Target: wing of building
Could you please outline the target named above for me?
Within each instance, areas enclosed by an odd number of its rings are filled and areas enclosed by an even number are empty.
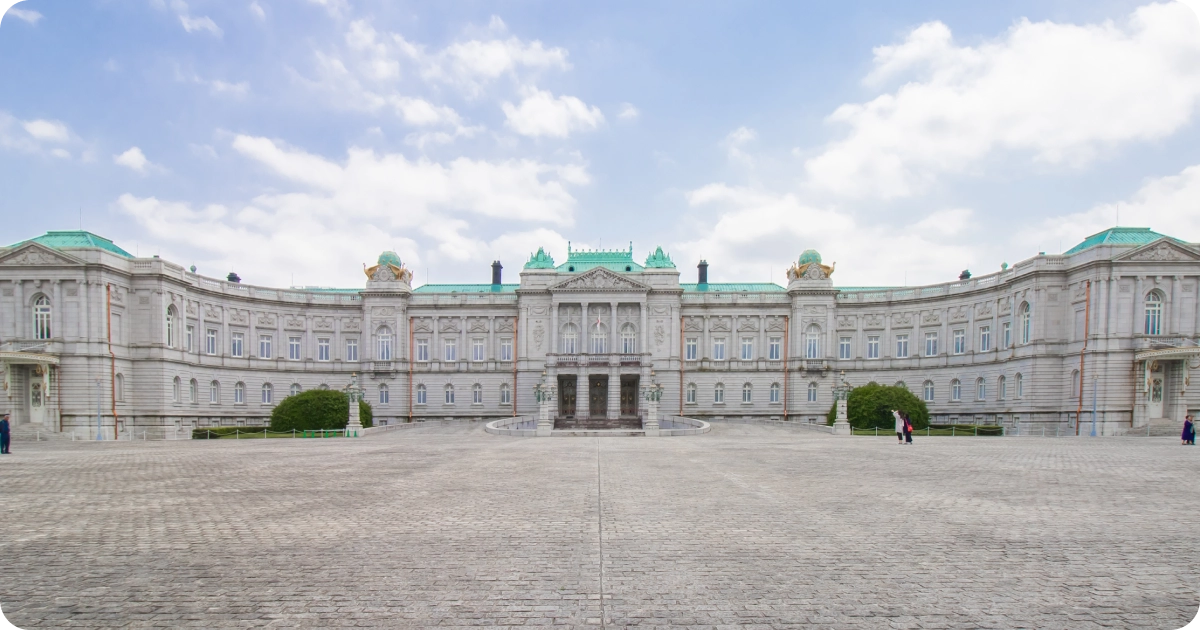
[[[901,384],[926,401],[935,420],[1072,430],[1080,412],[1089,424],[1093,405],[1101,433],[1118,434],[1157,423],[1180,424],[1187,409],[1200,407],[1200,393],[1189,390],[1189,372],[1200,367],[1200,247],[1142,228],[1117,228],[1095,234],[1062,255],[1040,254],[995,273],[923,287],[836,287],[833,270],[814,250],[805,251],[788,271],[789,283],[707,283],[708,262],[700,261],[696,282],[683,282],[673,260],[659,248],[639,263],[630,250],[572,251],[561,265],[542,250],[529,257],[516,284],[503,284],[498,261],[489,283],[410,287],[412,275],[394,253],[386,252],[368,267],[363,288],[267,288],[202,276],[163,259],[135,257],[108,240],[84,231],[54,232],[0,249],[0,355],[6,396],[0,402],[18,426],[53,432],[96,433],[97,417],[107,436],[149,433],[152,437],[198,426],[266,424],[274,405],[290,394],[313,388],[342,389],[357,372],[378,423],[453,418],[489,419],[535,413],[535,384],[554,386],[558,418],[578,422],[618,421],[643,414],[642,389],[660,383],[664,413],[708,419],[754,418],[823,423],[838,384]]]

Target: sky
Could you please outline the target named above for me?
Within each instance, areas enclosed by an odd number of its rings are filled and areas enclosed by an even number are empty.
[[[88,229],[141,256],[157,255],[217,278],[236,271],[246,283],[271,286],[363,286],[362,265],[393,249],[415,274],[414,283],[489,283],[491,260],[501,260],[509,283],[539,246],[563,263],[568,248],[629,248],[639,262],[661,245],[689,282],[704,257],[713,282],[786,282],[785,271],[805,249],[818,249],[838,286],[899,286],[953,281],[964,268],[979,276],[1042,252],[1059,253],[1111,225],[1146,227],[1191,242],[1200,242],[1200,19],[1200,1],[1156,3],[1119,0],[746,2],[418,2],[353,0],[24,0],[6,11],[0,26],[0,245],[13,244],[51,230]]]

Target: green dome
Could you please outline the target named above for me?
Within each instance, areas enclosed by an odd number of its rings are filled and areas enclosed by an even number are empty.
[[[808,249],[802,253],[798,261],[798,265],[803,265],[811,263],[821,264],[821,256],[815,249]]]
[[[397,254],[393,251],[385,251],[378,256],[377,264],[381,265],[390,264],[400,268],[403,264]]]

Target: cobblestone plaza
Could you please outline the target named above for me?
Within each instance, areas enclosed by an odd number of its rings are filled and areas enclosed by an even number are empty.
[[[714,423],[713,432],[699,437],[532,439],[488,436],[477,422],[446,422],[357,439],[75,443],[19,442],[0,462],[5,533],[0,554],[0,607],[18,627],[450,627],[557,626],[652,627],[1003,628],[1182,627],[1196,615],[1200,598],[1199,501],[1194,490],[1200,452],[1164,438],[916,438],[916,446],[899,448],[891,437],[839,437],[778,425]]]

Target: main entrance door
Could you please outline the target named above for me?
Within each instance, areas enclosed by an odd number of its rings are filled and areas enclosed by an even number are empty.
[[[1151,381],[1150,396],[1148,412],[1148,417],[1151,419],[1163,418],[1164,384],[1163,377],[1155,376]]]
[[[30,379],[29,390],[30,423],[44,426],[47,413],[47,393],[44,388],[45,384],[43,376],[40,372],[46,368],[39,369],[35,368],[29,370]]]
[[[608,375],[591,375],[589,378],[589,416],[594,419],[606,417],[607,413],[608,383]]]
[[[576,400],[577,376],[573,375],[560,375],[558,378],[559,402],[559,417],[566,418],[574,418],[576,414]]]
[[[620,414],[624,417],[633,417],[637,415],[638,411],[638,391],[639,377],[635,375],[624,375],[620,377]]]

